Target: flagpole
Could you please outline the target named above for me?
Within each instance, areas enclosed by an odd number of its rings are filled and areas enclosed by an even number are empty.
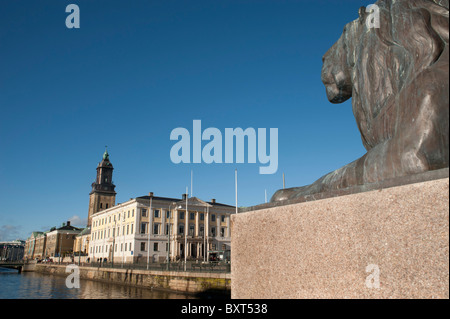
[[[237,180],[237,169],[235,169],[235,194],[236,206],[235,210],[236,208],[236,215],[238,212],[238,195]]]
[[[184,271],[186,271],[187,253],[187,241],[188,223],[188,187],[186,187],[186,206],[185,223],[185,236],[184,261]]]

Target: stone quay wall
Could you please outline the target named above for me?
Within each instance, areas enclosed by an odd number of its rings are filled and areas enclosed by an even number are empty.
[[[231,284],[231,273],[186,272],[127,269],[105,268],[79,266],[80,279],[85,279],[134,286],[145,288],[152,288],[194,294],[208,292],[220,294],[230,294]],[[36,272],[67,277],[70,273],[66,273],[66,269],[67,265],[43,264],[38,264],[34,267]]]

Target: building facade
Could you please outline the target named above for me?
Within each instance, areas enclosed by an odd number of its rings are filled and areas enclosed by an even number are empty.
[[[115,263],[142,262],[160,262],[168,259],[172,261],[184,259],[186,252],[186,259],[207,261],[221,252],[223,256],[229,252],[231,242],[230,217],[236,207],[218,203],[214,200],[206,202],[194,197],[186,199],[186,194],[181,198],[158,197],[149,192],[149,195],[135,198],[111,208],[106,209],[93,215],[92,219],[91,240],[89,250],[90,261],[110,261]]]
[[[46,233],[46,241],[44,257],[61,257],[65,255],[71,255],[73,252],[74,243],[76,236],[83,230],[81,229],[70,225],[70,221],[68,221],[67,224],[64,224],[60,227],[52,230]]]
[[[88,226],[82,230],[75,238],[73,250],[76,255],[81,254],[81,256],[85,256],[88,255],[90,238],[91,230],[91,228],[92,227]]]
[[[41,259],[45,257],[46,241],[47,239],[46,234],[49,232],[42,232],[34,231],[36,232],[32,232],[31,236],[26,240],[25,245],[24,254],[24,258],[29,259]]]
[[[31,259],[38,258],[37,254],[38,248],[38,238],[42,236],[43,232],[40,232],[34,231],[30,236],[25,242],[24,254],[24,258],[29,259]]]
[[[17,261],[21,260],[24,256],[24,253],[25,249],[24,249],[26,242],[22,240],[13,240],[15,241],[1,242],[0,243],[0,261]]]

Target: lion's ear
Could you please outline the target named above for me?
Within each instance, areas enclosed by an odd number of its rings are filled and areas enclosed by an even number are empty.
[[[366,7],[363,6],[359,8],[359,20],[360,24],[364,24],[366,19]]]

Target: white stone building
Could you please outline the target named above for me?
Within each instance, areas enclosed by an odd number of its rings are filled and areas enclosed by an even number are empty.
[[[186,199],[186,194],[180,199],[153,196],[153,192],[148,195],[135,198],[123,203],[98,212],[92,215],[91,236],[89,247],[89,258],[91,262],[102,261],[121,263],[137,262],[141,263],[166,261],[169,257],[171,261],[183,259],[187,251],[186,259],[206,261],[221,256],[228,259],[231,242],[231,232],[230,215],[235,212],[235,207],[218,203],[213,199],[209,203],[194,197]]]

